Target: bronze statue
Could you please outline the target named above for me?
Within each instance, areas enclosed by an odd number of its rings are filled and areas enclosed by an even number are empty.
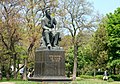
[[[50,10],[46,10],[45,12],[45,16],[44,17],[41,21],[41,23],[43,30],[42,34],[43,38],[43,40],[42,45],[43,43],[45,47],[46,46],[49,50],[50,49],[53,47],[58,47],[59,45],[58,44],[60,43],[57,43],[61,40],[60,36],[60,32],[54,32],[54,30],[56,27],[57,22],[54,17],[53,19],[50,15]]]

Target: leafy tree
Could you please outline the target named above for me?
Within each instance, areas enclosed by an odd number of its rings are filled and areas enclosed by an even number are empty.
[[[92,64],[94,63],[90,60],[92,59],[91,56],[92,58],[91,54],[92,50],[91,52],[91,47],[88,40],[91,40],[87,38],[86,39],[84,35],[84,38],[85,39],[88,41],[83,40],[85,41],[81,40],[84,42],[84,46],[83,44],[82,46],[78,48],[77,57],[77,61],[78,59],[77,64],[77,75],[76,73],[77,76],[81,74],[85,74],[90,71],[92,71],[93,67]],[[66,71],[71,73],[72,75],[72,69],[74,65],[73,66],[74,62],[73,60],[74,58],[74,54],[73,53],[74,49],[75,48],[71,47],[66,51]]]
[[[103,64],[107,64],[106,63],[108,59],[106,58],[108,57],[107,54],[107,33],[105,27],[106,22],[104,21],[106,21],[104,17],[103,19],[99,25],[99,27],[95,33],[95,35],[93,37],[93,42],[91,46],[92,46],[92,53],[94,64],[96,64],[96,66],[99,66],[95,68],[99,68],[103,67]]]
[[[34,53],[33,53],[34,51],[33,50],[35,49],[35,45],[38,44],[38,40],[39,42],[38,38],[40,38],[40,34],[41,30],[40,28],[41,28],[39,23],[41,15],[40,8],[38,7],[40,3],[39,4],[38,0],[26,0],[24,3],[23,1],[21,5],[23,8],[21,12],[22,16],[21,20],[22,18],[22,23],[21,27],[23,30],[23,40],[21,42],[24,47],[26,53],[25,53],[27,57],[25,57],[24,62],[24,71],[25,69],[23,77],[24,80],[28,79],[27,78],[26,74],[27,76],[26,68],[27,70],[27,64],[32,61],[33,61],[34,57]]]
[[[92,64],[93,66],[92,55],[92,51],[90,43],[91,45],[91,41],[92,33],[87,31],[84,31],[83,34],[79,35],[82,36],[80,38],[81,42],[79,44],[81,47],[78,48],[77,55],[77,61],[78,59],[77,64],[77,76],[81,74],[87,74],[85,73],[92,72],[93,71],[93,67]],[[73,46],[71,47],[69,47],[66,51],[66,69],[67,67],[66,71],[71,73],[72,75],[72,70],[74,62],[73,60],[74,56],[73,52],[74,50]],[[67,41],[68,43],[68,40]]]
[[[66,35],[64,36],[63,36],[62,40],[60,42],[60,46],[64,48],[65,51],[67,51],[71,46],[72,45],[71,40],[72,39],[70,35]]]
[[[1,24],[2,23],[0,27],[0,39],[1,37],[0,41],[3,46],[2,45],[2,50],[4,57],[7,56],[8,56],[8,59],[5,59],[8,61],[12,59],[10,58],[13,58],[14,72],[14,78],[16,78],[16,63],[17,65],[16,61],[18,56],[18,52],[16,51],[16,47],[21,39],[21,34],[20,32],[21,30],[19,25],[20,21],[20,15],[19,13],[21,9],[21,6],[18,6],[20,2],[21,1],[14,0],[10,1],[12,0],[8,0],[6,1],[3,0],[1,1],[0,2],[1,11],[0,9]],[[9,64],[8,62],[9,66],[8,68],[10,68],[11,63]]]
[[[120,23],[119,25],[120,21],[120,8],[116,8],[118,9],[113,12],[115,13],[111,13],[107,14],[107,21],[106,28],[108,35],[108,45],[107,45],[109,48],[109,52],[108,50],[109,56],[109,63],[115,63],[114,66],[114,75],[115,73],[115,68],[116,66],[115,65],[117,65],[117,63],[118,62],[114,62],[114,61],[119,59],[120,61]]]

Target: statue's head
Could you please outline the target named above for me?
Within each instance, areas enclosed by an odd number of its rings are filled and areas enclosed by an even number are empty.
[[[46,16],[50,16],[51,15],[50,10],[51,9],[46,9],[45,12]]]

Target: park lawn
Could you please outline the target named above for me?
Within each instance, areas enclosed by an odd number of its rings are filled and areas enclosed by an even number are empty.
[[[83,80],[75,82],[78,84],[120,84],[120,82],[114,82],[116,81],[112,82],[109,82],[101,80],[95,79],[85,79]]]
[[[16,84],[120,84],[120,82],[109,82],[101,80],[95,79],[84,79],[82,80],[77,81],[65,82],[40,82],[26,81],[19,81],[21,80],[14,81],[16,80],[12,81],[13,80],[7,81],[3,81],[6,82],[12,82]]]

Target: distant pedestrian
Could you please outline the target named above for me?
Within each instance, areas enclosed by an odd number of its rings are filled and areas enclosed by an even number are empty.
[[[24,68],[22,68],[19,70],[21,77],[22,80],[23,78]]]
[[[34,74],[34,69],[32,69],[31,76],[32,78]]]
[[[31,72],[28,72],[27,78],[30,78]]]
[[[34,73],[34,69],[32,68],[30,68],[27,76],[28,78],[33,77]]]
[[[103,80],[108,80],[108,76],[107,71],[106,69],[104,72]]]
[[[0,69],[0,80],[2,80],[2,73]]]

